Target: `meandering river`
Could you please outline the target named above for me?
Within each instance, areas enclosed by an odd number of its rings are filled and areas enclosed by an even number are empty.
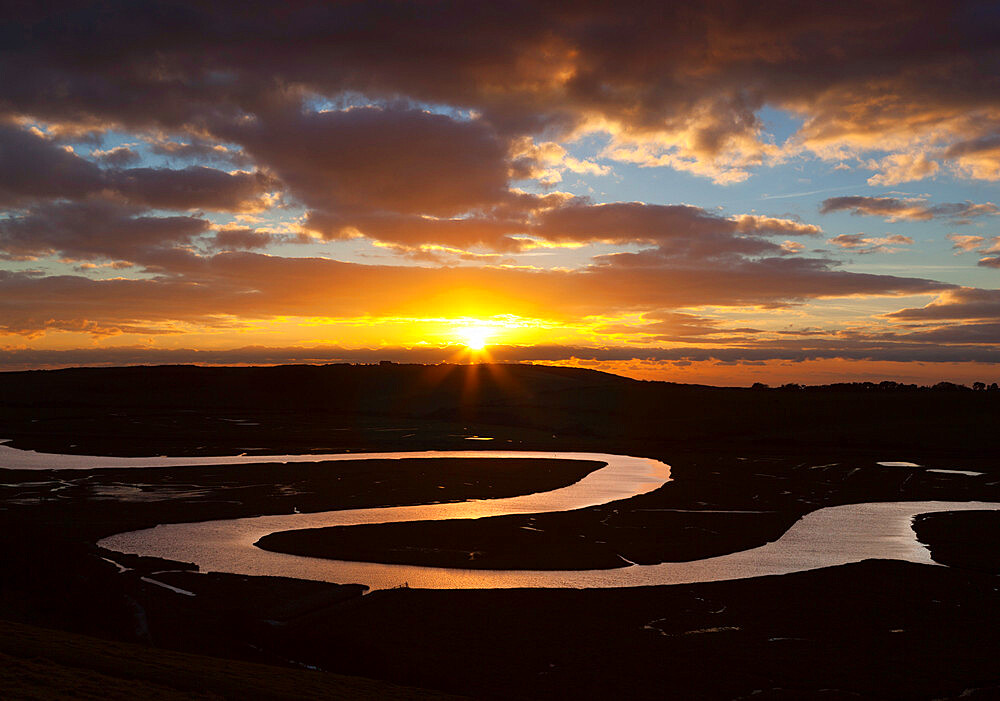
[[[118,534],[101,540],[99,545],[116,551],[197,563],[202,571],[281,576],[344,583],[359,583],[378,589],[402,585],[425,588],[612,587],[691,583],[783,574],[877,558],[934,564],[927,549],[917,541],[910,524],[915,515],[940,511],[1000,509],[1000,502],[877,502],[823,508],[805,515],[775,542],[741,552],[689,562],[631,566],[608,570],[541,571],[525,570],[469,570],[326,560],[264,551],[252,545],[260,538],[275,531],[331,526],[480,517],[568,510],[597,505],[651,491],[669,480],[669,466],[653,459],[590,453],[503,451],[436,451],[392,453],[260,456],[120,458],[33,453],[0,446],[0,467],[36,469],[77,469],[289,462],[427,457],[508,458],[537,457],[601,461],[607,464],[572,485],[547,492],[510,498],[412,506],[347,510],[161,525],[150,529]]]

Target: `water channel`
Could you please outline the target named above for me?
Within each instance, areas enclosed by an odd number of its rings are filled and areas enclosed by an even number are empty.
[[[115,551],[197,563],[202,571],[282,576],[342,583],[362,583],[375,590],[403,585],[424,588],[598,587],[618,587],[706,582],[783,574],[877,558],[934,564],[926,547],[917,541],[911,526],[913,517],[923,513],[966,510],[1000,510],[1000,502],[875,502],[823,508],[805,515],[775,542],[736,553],[688,562],[630,566],[607,570],[471,570],[329,560],[268,552],[252,545],[268,533],[293,529],[423,520],[456,519],[569,510],[597,505],[651,491],[669,480],[669,466],[653,459],[592,453],[505,451],[430,451],[398,453],[128,458],[43,454],[0,446],[0,467],[28,469],[77,469],[204,465],[372,459],[436,458],[552,458],[601,461],[607,464],[572,485],[547,492],[509,498],[411,506],[347,510],[160,525],[154,528],[112,535],[98,544]]]

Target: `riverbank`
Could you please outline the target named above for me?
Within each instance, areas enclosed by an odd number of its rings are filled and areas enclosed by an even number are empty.
[[[914,529],[919,540],[927,545],[935,561],[945,565],[1000,575],[1000,514],[992,511],[971,511],[967,512],[951,512],[920,515],[914,519]]]
[[[376,674],[399,682],[444,689],[480,698],[586,699],[619,698],[642,699],[683,698],[719,699],[992,698],[1000,691],[1000,666],[994,653],[1000,643],[995,577],[960,570],[888,561],[866,562],[785,576],[703,584],[616,590],[384,591],[367,596],[350,607],[332,610],[281,631],[282,639],[295,652],[326,668]],[[352,640],[352,655],[324,652],[322,632],[332,630]]]
[[[88,542],[119,532],[151,527],[161,524],[279,514],[511,497],[570,485],[602,466],[601,462],[545,459],[494,459],[416,458],[403,460],[353,460],[306,463],[282,463],[75,470],[0,470],[0,526],[10,531],[30,527]]]
[[[1000,690],[1000,667],[993,652],[1000,643],[996,577],[973,571],[887,561],[873,561],[784,576],[692,585],[602,590],[488,590],[474,591],[386,590],[362,597],[340,598],[334,585],[188,572],[142,574],[193,596],[145,581],[134,573],[118,574],[112,566],[90,580],[93,590],[76,590],[82,567],[53,550],[53,573],[70,572],[65,609],[87,602],[93,616],[109,617],[114,601],[134,601],[145,614],[149,637],[142,641],[150,661],[164,655],[163,669],[170,670],[171,649],[255,663],[253,678],[268,690],[267,674],[286,679],[290,665],[487,699],[635,698],[775,699],[804,698],[993,698]],[[123,649],[111,673],[88,653],[69,661],[42,650],[38,655],[57,677],[69,665],[81,679],[94,672],[142,680],[143,672],[128,676],[132,657]],[[242,665],[201,657],[191,663],[224,679]],[[121,604],[122,635],[135,620],[135,608]],[[379,689],[358,687],[355,698],[381,698]],[[304,685],[294,698],[310,698],[310,686]],[[19,604],[5,595],[4,608]],[[129,598],[111,598],[115,590]]]

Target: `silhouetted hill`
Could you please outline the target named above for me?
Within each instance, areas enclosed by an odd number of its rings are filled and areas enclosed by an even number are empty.
[[[236,430],[242,445],[268,449],[270,432],[280,432],[284,443],[299,441],[307,449],[370,449],[446,447],[441,441],[464,438],[466,434],[487,430],[507,447],[565,447],[647,450],[686,448],[737,451],[802,449],[895,450],[989,456],[1000,413],[1000,393],[942,383],[932,388],[886,383],[837,384],[817,387],[725,388],[634,380],[592,370],[538,365],[346,365],[212,368],[189,366],[90,368],[0,374],[0,437],[15,437],[17,445],[83,450],[88,437],[101,435],[103,442],[133,440],[133,448],[107,448],[141,453],[143,436],[152,441],[149,450],[159,449],[165,436],[198,433],[199,445],[229,446],[227,435]],[[61,433],[74,433],[77,440],[57,440]]]
[[[586,387],[604,387],[634,384],[634,380],[592,370],[532,365],[415,365],[388,363],[377,365],[296,365],[264,367],[143,366],[115,368],[89,368],[1,373],[2,403],[8,406],[54,406],[155,408],[214,408],[237,409],[268,407],[423,415],[436,408],[461,402],[490,403],[502,400],[529,399],[539,394]]]

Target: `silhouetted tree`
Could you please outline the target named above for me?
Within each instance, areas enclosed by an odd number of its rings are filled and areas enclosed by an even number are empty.
[[[967,386],[946,381],[942,381],[934,385],[932,389],[937,390],[953,391],[954,390],[966,390],[970,389]]]
[[[974,382],[972,386],[973,390],[980,391],[985,390],[987,385],[983,382]]]

